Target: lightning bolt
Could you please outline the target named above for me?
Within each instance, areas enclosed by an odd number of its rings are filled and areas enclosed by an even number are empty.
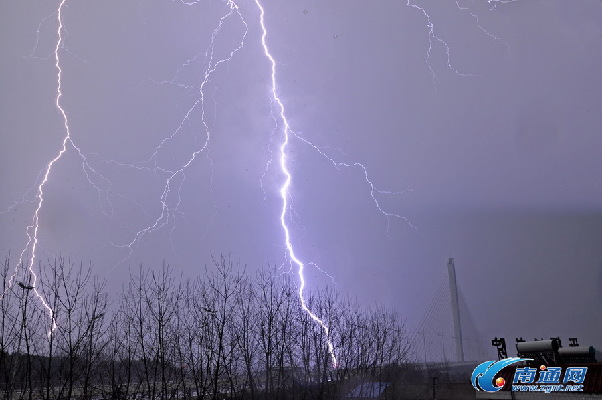
[[[206,120],[205,101],[205,88],[215,71],[234,57],[236,53],[244,47],[244,43],[248,30],[248,26],[243,17],[237,4],[232,0],[228,0],[226,4],[230,11],[221,17],[217,26],[212,33],[209,47],[205,54],[208,62],[203,75],[203,80],[198,89],[200,95],[187,111],[177,127],[170,136],[165,137],[156,147],[154,151],[144,163],[154,165],[150,167],[138,166],[110,161],[120,165],[157,172],[167,173],[167,177],[160,197],[161,211],[152,224],[138,231],[128,243],[120,244],[112,243],[114,247],[127,249],[128,255],[118,262],[113,268],[117,267],[129,258],[133,253],[135,245],[146,235],[172,224],[172,233],[175,226],[175,216],[181,202],[180,192],[184,183],[186,170],[200,154],[208,150],[211,140],[211,130]],[[166,170],[157,165],[157,156],[165,144],[176,137],[190,120],[192,114],[196,109],[200,109],[202,124],[206,135],[203,144],[191,154],[187,161],[175,170]],[[244,27],[244,32],[238,45],[223,59],[214,60],[215,40],[221,31],[225,21],[235,14],[239,18]],[[160,84],[174,84],[178,86],[182,86],[176,82],[178,76],[184,68],[194,62],[201,55],[199,53],[183,64],[172,79],[167,81],[154,82]],[[175,205],[170,206],[169,197],[173,189],[174,181],[179,178],[180,180],[177,184]],[[197,1],[181,2],[186,5],[196,5]],[[213,175],[211,175],[211,187],[213,187]],[[183,86],[189,90],[191,86]]]
[[[443,46],[445,50],[447,67],[457,75],[466,77],[473,76],[473,74],[465,73],[462,72],[454,66],[451,60],[451,49],[447,42],[436,34],[435,30],[435,26],[431,19],[431,17],[427,11],[422,7],[410,1],[412,0],[407,0],[406,6],[417,10],[424,15],[422,16],[426,19],[428,31],[428,47],[426,51],[426,56],[425,63],[431,73],[433,85],[436,89],[436,75],[430,61],[431,55],[433,50],[433,46],[436,42]]]
[[[504,43],[507,49],[508,53],[510,53],[510,47],[509,43],[502,38],[497,36],[490,32],[486,29],[480,24],[479,16],[472,11],[470,7],[461,5],[458,0],[455,1],[455,2],[458,9],[463,11],[467,11],[469,14],[475,21],[476,26],[486,35],[495,40],[500,41]],[[494,9],[499,1],[501,0],[488,0],[489,3],[494,3]],[[515,0],[506,0],[503,2],[507,3],[517,1]]]
[[[498,4],[504,4],[513,3],[518,1],[520,0],[487,0],[487,3],[492,5],[491,8],[492,10],[496,8]]]
[[[385,210],[378,201],[377,194],[392,194],[396,195],[411,192],[411,190],[394,192],[377,188],[369,176],[368,170],[362,162],[340,162],[331,157],[320,147],[292,130],[286,116],[285,106],[278,95],[276,73],[276,62],[267,45],[267,30],[265,22],[265,11],[259,0],[254,0],[260,12],[261,41],[264,53],[271,66],[271,93],[272,103],[276,108],[277,116],[272,115],[277,122],[281,120],[282,126],[281,131],[282,137],[277,154],[280,170],[285,178],[279,191],[282,203],[280,215],[280,222],[284,235],[284,241],[289,262],[296,267],[299,281],[298,294],[302,309],[317,323],[321,326],[326,336],[327,345],[333,368],[337,367],[337,360],[329,329],[326,323],[310,310],[304,296],[304,291],[306,284],[304,274],[306,265],[311,265],[326,273],[313,262],[305,263],[296,255],[291,239],[291,231],[287,222],[291,211],[289,189],[292,183],[293,177],[288,166],[288,158],[286,154],[291,138],[295,138],[309,146],[315,151],[330,162],[336,169],[356,167],[360,169],[369,188],[371,198],[378,211],[386,217],[388,234],[392,218],[404,220],[412,229],[418,230],[406,217]],[[428,31],[428,46],[425,63],[431,73],[433,84],[436,88],[435,73],[430,61],[431,55],[435,41],[445,48],[447,68],[463,78],[475,75],[462,72],[454,66],[451,60],[451,52],[449,44],[435,33],[435,27],[428,12],[422,7],[407,0],[406,5],[419,11],[426,20]],[[467,11],[476,22],[478,28],[493,39],[503,41],[509,49],[508,43],[489,32],[481,26],[477,15],[467,7],[462,7],[457,0],[456,5],[459,10]],[[509,3],[517,0],[487,0],[495,6],[499,3]],[[263,180],[272,162],[271,157],[266,164],[265,170],[261,182],[263,190]],[[272,155],[272,150],[270,146],[267,151]],[[276,131],[272,131],[272,138]]]
[[[96,153],[91,153],[102,161],[128,167],[168,174],[160,199],[162,207],[160,214],[150,226],[138,231],[130,242],[117,247],[127,247],[131,256],[134,246],[144,235],[167,225],[170,221],[170,216],[174,218],[181,200],[180,194],[185,178],[185,171],[195,160],[197,156],[208,148],[211,134],[205,115],[205,87],[214,71],[233,57],[235,53],[243,47],[248,28],[236,4],[231,0],[227,0],[229,12],[221,18],[211,37],[210,47],[205,54],[209,61],[204,73],[204,79],[199,88],[200,96],[188,110],[175,131],[160,142],[146,162],[152,167],[127,164],[105,159]],[[52,322],[48,335],[51,335],[57,326],[54,312],[38,289],[38,276],[34,270],[39,242],[39,229],[40,215],[45,201],[44,190],[50,178],[53,168],[63,157],[70,147],[75,149],[82,162],[83,170],[88,181],[98,192],[101,210],[104,215],[112,219],[112,205],[108,196],[108,189],[103,196],[103,189],[93,179],[92,174],[110,187],[110,181],[90,165],[86,156],[73,140],[67,113],[62,105],[63,91],[63,72],[60,55],[61,51],[65,51],[63,13],[68,0],[62,0],[53,14],[44,18],[40,23],[36,32],[36,41],[30,57],[35,54],[39,41],[40,27],[49,17],[56,15],[58,23],[56,44],[54,50],[54,58],[57,75],[57,87],[55,99],[55,106],[61,117],[65,134],[58,152],[44,167],[36,180],[38,186],[29,191],[35,191],[35,207],[31,224],[26,227],[27,242],[21,252],[15,269],[9,280],[8,289],[16,282],[25,290],[32,290],[48,314]],[[157,157],[164,144],[178,135],[196,108],[201,108],[201,120],[206,132],[205,142],[182,165],[174,170],[167,170],[157,165]],[[215,40],[227,18],[237,13],[243,23],[245,30],[239,45],[230,52],[229,56],[218,60],[214,59]],[[177,197],[176,203],[173,207],[168,204],[168,197],[173,190],[174,182],[176,178],[181,178],[175,190]],[[5,213],[22,203],[26,202],[27,193],[20,201],[14,202]],[[17,280],[20,267],[23,271],[23,282]],[[180,71],[196,59],[198,55],[181,66]],[[192,5],[198,2],[181,2],[186,5]],[[163,83],[174,83],[177,77],[177,73],[172,81]],[[25,267],[26,254],[30,256]],[[28,272],[29,278],[24,277]]]
[[[55,105],[61,115],[65,132],[61,148],[53,159],[48,163],[43,171],[42,179],[37,188],[37,205],[34,212],[32,222],[26,229],[28,240],[20,255],[19,260],[15,268],[15,273],[10,277],[8,287],[12,287],[16,274],[17,276],[19,266],[23,266],[23,261],[27,251],[31,246],[31,251],[26,269],[30,275],[28,283],[35,295],[46,310],[51,320],[51,328],[48,333],[49,337],[57,327],[54,312],[42,295],[38,289],[37,284],[38,277],[33,268],[35,261],[38,242],[39,217],[44,201],[44,187],[48,181],[53,167],[63,156],[66,152],[69,144],[75,148],[82,154],[72,141],[68,118],[66,113],[61,103],[62,94],[62,70],[60,61],[59,52],[64,43],[62,34],[63,30],[63,25],[62,12],[67,0],[62,0],[59,5],[57,11],[57,19],[58,23],[57,36],[58,37],[54,51],[55,66],[57,71],[57,94],[55,98]]]
[[[137,164],[104,159],[98,154],[92,153],[104,162],[160,174],[165,177],[160,197],[160,213],[144,228],[140,229],[123,244],[111,243],[116,247],[127,249],[128,255],[118,265],[132,255],[134,248],[146,235],[170,225],[175,229],[175,220],[181,201],[181,190],[184,184],[188,167],[203,153],[208,153],[212,132],[205,116],[206,88],[216,70],[231,60],[244,45],[248,30],[248,26],[234,0],[226,0],[227,13],[221,17],[211,36],[209,48],[204,53],[207,62],[200,85],[196,88],[178,83],[177,79],[180,72],[203,54],[198,54],[183,64],[172,79],[153,83],[177,85],[187,90],[198,89],[198,97],[188,109],[174,131],[162,139],[147,159]],[[410,227],[416,229],[405,216],[388,211],[382,207],[378,199],[379,195],[402,194],[409,191],[389,191],[378,188],[373,182],[366,166],[359,162],[341,162],[330,156],[326,150],[291,129],[283,102],[279,96],[276,73],[276,63],[267,43],[268,32],[265,21],[265,12],[260,0],[254,0],[258,10],[263,52],[270,65],[271,75],[270,93],[272,105],[272,115],[276,126],[272,132],[268,150],[271,156],[266,165],[265,174],[275,160],[284,179],[279,189],[281,204],[279,218],[286,250],[286,258],[291,267],[296,269],[299,281],[298,291],[301,307],[324,332],[332,366],[336,369],[337,359],[328,325],[310,309],[305,298],[306,283],[304,274],[306,267],[314,267],[330,276],[313,262],[303,262],[296,252],[292,243],[290,223],[292,212],[290,189],[293,181],[287,153],[291,140],[295,139],[308,146],[331,163],[336,168],[358,168],[365,180],[372,200],[378,211],[386,217],[388,234],[390,222],[394,219],[404,220]],[[63,14],[67,0],[61,0],[56,12],[58,24],[56,44],[54,54],[57,82],[55,106],[60,115],[65,133],[59,150],[40,172],[35,184],[35,209],[31,224],[26,228],[27,242],[21,253],[14,273],[9,279],[9,287],[13,286],[20,267],[24,275],[29,273],[29,285],[51,318],[52,324],[49,335],[56,329],[55,314],[37,288],[38,275],[33,271],[39,244],[39,222],[44,202],[44,192],[54,167],[71,147],[82,160],[83,169],[89,183],[98,191],[102,212],[108,216],[114,215],[108,193],[101,197],[103,190],[95,178],[110,186],[110,181],[90,165],[86,156],[72,138],[68,116],[62,104],[63,92],[61,52],[66,51],[64,35]],[[201,121],[205,136],[204,140],[180,165],[170,169],[159,166],[157,159],[165,144],[179,135],[187,124],[191,124],[191,114],[200,109]],[[433,84],[435,84],[435,73],[430,62],[433,47],[438,43],[445,49],[447,67],[460,76],[472,76],[462,72],[453,65],[449,45],[435,33],[435,27],[427,10],[407,0],[406,5],[420,12],[426,21],[428,32],[428,45],[425,62],[432,75]],[[215,41],[221,30],[225,21],[232,16],[239,18],[245,29],[238,44],[223,58],[214,57]],[[482,31],[493,39],[504,41],[481,27],[477,15],[456,0],[457,9],[468,12]],[[499,4],[511,3],[519,0],[486,0],[494,8]],[[30,57],[34,55],[39,41],[40,29],[38,25],[35,47]],[[179,1],[188,6],[199,4],[198,0]],[[270,147],[278,135],[278,146]],[[27,265],[23,265],[27,253],[29,257]],[[44,23],[49,16],[40,23]]]
[[[412,189],[401,191],[393,191],[381,189],[376,186],[371,179],[367,168],[362,162],[350,162],[352,163],[338,161],[327,154],[324,150],[307,139],[292,131],[293,136],[309,146],[320,155],[330,162],[338,171],[342,168],[359,168],[369,189],[371,199],[378,211],[386,217],[387,223],[387,234],[389,234],[391,221],[394,219],[402,220],[411,228],[417,231],[417,227],[413,225],[407,217],[385,210],[381,205],[377,197],[378,194],[387,195],[399,195],[413,192]]]
[[[290,262],[296,265],[299,281],[298,294],[302,308],[314,321],[320,325],[326,336],[326,341],[328,350],[333,368],[337,368],[337,360],[329,328],[324,321],[311,311],[306,302],[304,295],[304,291],[306,284],[304,274],[305,264],[296,256],[291,240],[291,234],[287,222],[289,207],[289,191],[292,181],[292,175],[288,166],[286,151],[289,143],[292,132],[287,118],[284,105],[277,93],[276,66],[276,62],[270,51],[266,41],[267,35],[267,30],[265,22],[265,12],[263,7],[259,0],[254,0],[260,12],[260,24],[262,32],[261,37],[261,42],[265,56],[269,61],[271,68],[271,95],[273,103],[276,105],[278,116],[283,125],[282,130],[282,140],[279,147],[277,156],[279,161],[280,170],[285,177],[284,181],[279,191],[282,202],[282,206],[280,214],[280,223],[284,233],[285,244]]]
[[[88,181],[100,194],[102,189],[93,181],[91,174],[95,175],[108,182],[106,178],[90,165],[84,153],[73,141],[67,113],[63,107],[61,100],[63,96],[63,84],[62,79],[63,71],[61,65],[60,51],[65,49],[63,33],[64,32],[63,13],[67,0],[62,0],[56,9],[56,15],[58,26],[56,31],[57,39],[54,51],[54,63],[56,70],[57,87],[55,99],[55,106],[61,117],[65,134],[61,143],[60,149],[41,171],[38,177],[39,184],[35,190],[36,194],[34,202],[36,204],[31,224],[26,227],[27,242],[21,252],[13,274],[10,276],[7,289],[11,288],[14,283],[19,272],[19,268],[23,268],[23,279],[26,283],[18,282],[25,290],[32,290],[48,314],[51,321],[51,327],[48,332],[48,336],[52,335],[57,326],[55,313],[39,290],[37,283],[39,277],[34,270],[37,250],[39,246],[39,239],[38,235],[40,215],[44,202],[44,189],[49,180],[53,168],[63,157],[70,147],[74,149],[82,161],[82,167]],[[40,25],[36,33],[36,43],[31,55],[35,53],[39,40]],[[28,265],[24,266],[26,255],[29,250]],[[51,16],[47,16],[42,20],[41,25]],[[25,196],[21,201],[25,201]],[[24,276],[28,273],[29,277]]]

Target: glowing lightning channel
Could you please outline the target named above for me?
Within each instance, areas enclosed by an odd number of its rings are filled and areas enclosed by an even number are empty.
[[[457,7],[459,10],[468,12],[470,16],[474,19],[477,27],[485,34],[491,38],[499,41],[503,42],[507,49],[509,55],[510,53],[510,46],[508,42],[502,38],[497,36],[493,34],[483,27],[480,23],[479,16],[472,11],[470,7],[460,5],[459,1],[457,0],[455,2]],[[489,0],[490,3],[493,0]]]
[[[61,104],[62,90],[62,71],[60,62],[59,51],[63,45],[62,30],[63,32],[62,11],[67,0],[62,0],[57,9],[57,18],[58,22],[57,35],[58,37],[54,53],[55,59],[55,66],[57,70],[57,94],[55,98],[55,105],[61,114],[65,131],[65,136],[63,139],[61,148],[55,157],[47,164],[43,174],[43,178],[37,189],[37,195],[38,203],[33,216],[32,224],[26,228],[28,239],[26,246],[21,253],[16,268],[22,264],[24,255],[31,244],[31,253],[27,268],[32,278],[28,284],[49,314],[52,322],[52,326],[48,333],[49,337],[57,327],[54,312],[40,293],[37,287],[37,276],[33,269],[38,241],[39,216],[44,200],[44,187],[48,180],[53,166],[63,155],[67,150],[67,145],[70,144],[74,147],[81,153],[71,140],[71,135],[67,115]],[[12,286],[16,272],[9,278],[9,287]]]
[[[289,141],[291,132],[283,104],[277,93],[276,72],[276,64],[275,60],[270,52],[266,42],[267,32],[264,19],[265,14],[264,9],[259,0],[254,0],[260,12],[260,24],[262,31],[261,41],[265,55],[271,63],[271,93],[273,102],[277,104],[279,111],[278,115],[283,124],[283,137],[282,142],[279,148],[279,162],[282,173],[285,175],[285,180],[280,189],[280,193],[282,200],[282,207],[280,215],[280,222],[284,232],[286,249],[291,262],[297,265],[300,284],[298,291],[302,309],[316,322],[320,325],[326,336],[328,351],[330,355],[333,368],[337,368],[337,359],[335,353],[328,326],[315,314],[310,310],[306,303],[304,296],[305,281],[304,274],[304,264],[295,254],[291,241],[290,231],[286,221],[289,206],[288,202],[289,198],[289,190],[292,180],[292,175],[288,168],[287,161],[286,151]]]
[[[427,22],[428,34],[428,47],[426,53],[426,58],[425,63],[431,73],[433,85],[436,87],[436,76],[430,61],[431,55],[433,50],[433,46],[435,41],[441,44],[445,48],[447,68],[454,72],[457,75],[465,77],[474,76],[473,74],[465,73],[460,72],[453,64],[451,60],[451,51],[448,43],[435,33],[435,26],[431,19],[431,17],[425,8],[411,2],[411,0],[407,0],[406,5],[407,6],[415,9],[422,13]]]
[[[172,234],[175,227],[175,214],[178,210],[181,202],[181,190],[184,184],[186,170],[196,159],[201,154],[208,151],[211,141],[212,131],[206,119],[205,102],[205,88],[212,78],[215,71],[228,62],[243,48],[247,33],[248,27],[238,6],[234,0],[227,0],[226,4],[229,9],[228,13],[221,17],[211,36],[210,45],[204,55],[209,59],[203,74],[203,80],[198,88],[199,96],[185,114],[177,127],[171,134],[162,139],[145,163],[152,163],[152,167],[125,164],[111,160],[110,162],[123,166],[163,173],[167,174],[160,198],[161,211],[152,224],[138,231],[128,243],[123,244],[111,243],[114,247],[127,249],[127,255],[112,268],[115,268],[123,263],[133,254],[134,248],[144,236],[163,228],[172,223]],[[191,114],[200,107],[201,121],[206,135],[203,143],[199,148],[193,151],[186,162],[174,170],[168,170],[157,165],[157,157],[165,143],[175,138],[183,129],[186,123],[190,123]],[[238,17],[244,27],[244,32],[237,46],[231,50],[225,58],[215,59],[215,46],[216,38],[220,33],[226,20],[234,15]],[[176,73],[172,80],[154,83],[161,84],[175,84],[179,86],[176,82],[178,75],[185,67],[193,62],[199,57],[200,53],[184,63]],[[169,202],[172,191],[176,194],[175,206],[170,206]],[[195,5],[197,1],[181,2],[186,5]],[[210,181],[213,188],[213,174]],[[179,177],[180,181],[174,183]]]

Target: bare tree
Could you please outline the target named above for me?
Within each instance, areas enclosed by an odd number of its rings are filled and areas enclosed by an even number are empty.
[[[18,340],[21,327],[15,294],[9,282],[10,259],[7,255],[0,271],[2,280],[2,292],[0,296],[0,381],[2,385],[5,398],[12,398],[15,387],[15,373],[19,359],[16,357],[11,357],[11,352],[14,353],[18,347]]]
[[[169,398],[170,387],[174,377],[174,366],[171,361],[175,359],[174,322],[177,320],[176,315],[180,305],[180,289],[174,279],[170,268],[164,264],[159,272],[151,271],[149,284],[145,299],[147,313],[150,318],[150,323],[153,328],[153,332],[147,332],[147,335],[152,334],[154,337],[154,346],[153,375],[160,379],[160,385],[159,396],[165,399]]]
[[[207,399],[240,398],[286,399],[292,396],[305,399],[320,399],[333,397],[338,383],[354,375],[367,375],[374,379],[389,379],[394,368],[408,359],[408,343],[402,320],[397,314],[384,307],[364,308],[348,298],[342,298],[332,286],[305,292],[306,305],[329,327],[328,334],[309,314],[302,310],[297,288],[290,276],[277,274],[270,268],[261,268],[251,277],[228,257],[220,256],[195,279],[177,278],[166,264],[156,270],[140,267],[137,274],[132,274],[115,308],[110,308],[104,284],[92,275],[92,266],[84,267],[59,259],[40,267],[41,275],[34,291],[28,283],[9,286],[8,281],[10,262],[6,259],[0,271],[4,294],[0,299],[0,381],[4,397],[26,399],[80,398],[89,399],[98,395],[115,399],[138,397],[170,399],[181,398]],[[338,363],[336,370],[331,363],[327,341],[334,345]],[[58,324],[50,335],[53,319]]]
[[[222,382],[228,382],[230,392],[237,390],[234,384],[236,370],[234,365],[238,360],[236,356],[236,341],[231,328],[230,316],[235,315],[236,295],[242,281],[242,275],[240,271],[235,271],[231,260],[222,255],[217,259],[213,259],[215,269],[207,278],[207,290],[203,293],[207,296],[205,300],[206,304],[202,310],[212,315],[213,329],[215,339],[213,349],[215,363],[213,371],[213,399],[217,399],[220,392],[224,389]]]
[[[233,333],[235,340],[243,361],[245,381],[240,388],[248,391],[252,399],[256,399],[256,388],[255,371],[257,365],[259,338],[258,330],[256,329],[258,309],[258,301],[255,287],[252,281],[248,279],[244,279],[240,284],[236,297],[235,304],[236,319],[237,323],[233,327]]]
[[[54,398],[90,397],[92,389],[92,377],[106,343],[104,320],[107,309],[107,295],[104,291],[104,284],[93,278],[91,265],[84,269],[82,265],[77,266],[60,258],[42,267],[39,282],[40,293],[45,300],[44,311],[46,329],[44,335],[39,336],[41,345],[38,350],[39,355],[45,354],[46,362],[40,362],[41,368],[38,375],[45,384],[39,386],[40,394],[46,399]]]
[[[186,284],[183,305],[184,310],[183,330],[181,334],[180,342],[183,347],[183,360],[187,373],[187,377],[191,379],[194,390],[194,394],[200,398],[205,398],[211,391],[214,374],[213,369],[216,362],[215,340],[214,336],[215,328],[214,315],[218,312],[213,308],[215,305],[207,292],[207,288],[202,278],[198,277]]]
[[[258,271],[256,279],[256,285],[257,317],[259,325],[259,342],[261,350],[261,360],[263,372],[263,390],[265,398],[280,398],[284,396],[285,388],[292,386],[296,368],[294,343],[297,330],[294,317],[299,311],[299,304],[296,293],[289,279],[282,277],[278,278],[272,269],[263,268]]]
[[[95,276],[92,280],[89,292],[84,299],[83,305],[86,330],[87,342],[83,351],[83,387],[82,394],[84,399],[88,399],[96,392],[100,392],[100,388],[95,388],[94,385],[99,385],[101,381],[93,378],[102,376],[103,368],[101,364],[105,350],[109,343],[107,315],[108,309],[108,295],[105,290],[106,282],[98,280]]]
[[[128,351],[128,355],[137,362],[131,365],[132,380],[136,386],[135,391],[142,390],[147,396],[154,398],[157,394],[157,359],[156,355],[157,335],[156,327],[152,323],[148,308],[147,295],[149,288],[149,271],[144,269],[140,266],[138,275],[131,275],[129,284],[123,295],[122,302],[122,311],[126,319],[127,329],[131,334]]]

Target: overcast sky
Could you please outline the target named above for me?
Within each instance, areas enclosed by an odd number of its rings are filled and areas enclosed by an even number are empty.
[[[578,336],[581,343],[602,346],[602,90],[602,1],[415,1],[415,8],[402,1],[263,1],[269,48],[277,63],[278,92],[294,135],[286,152],[293,177],[289,223],[297,256],[312,265],[307,270],[310,287],[334,281],[339,289],[368,305],[382,303],[399,311],[413,330],[445,278],[448,256],[456,259],[458,281],[477,328],[487,344],[493,336],[522,337]],[[90,262],[114,289],[127,279],[129,267],[161,265],[162,260],[191,276],[219,253],[229,253],[249,270],[268,263],[289,270],[279,218],[281,175],[276,156],[283,134],[270,97],[270,64],[261,47],[260,13],[254,1],[241,0],[238,14],[221,1],[66,1],[62,11],[62,45],[58,52],[62,71],[62,102],[77,151],[71,145],[50,171],[40,215],[38,259],[60,255]],[[0,251],[16,259],[27,244],[26,227],[32,222],[41,170],[57,155],[66,132],[55,104],[58,84],[54,53],[58,38],[57,1],[1,1],[0,6]],[[379,210],[361,167],[335,168],[332,161],[363,164],[374,187],[394,194],[375,194]]]

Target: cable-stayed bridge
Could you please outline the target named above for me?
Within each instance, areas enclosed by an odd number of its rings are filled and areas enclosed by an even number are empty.
[[[479,334],[461,289],[456,280],[454,258],[449,258],[446,276],[441,278],[441,283],[418,325],[410,336],[413,361],[428,363],[439,363],[483,360],[487,356],[483,339]]]

